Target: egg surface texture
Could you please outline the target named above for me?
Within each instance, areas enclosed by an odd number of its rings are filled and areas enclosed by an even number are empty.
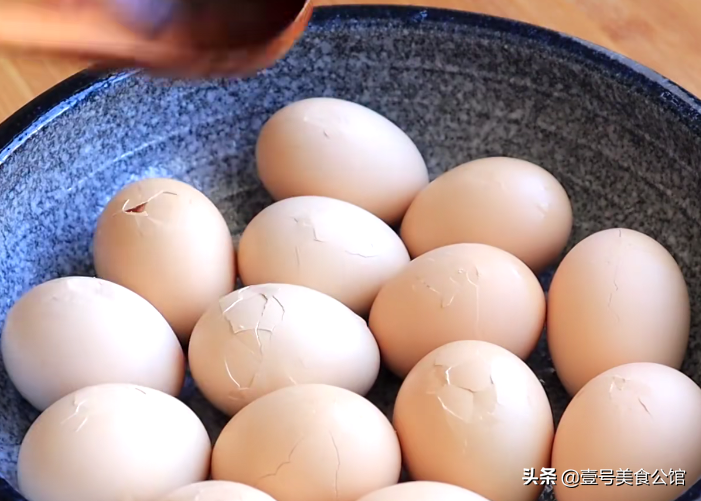
[[[23,495],[33,501],[151,501],[185,485],[205,480],[208,474],[211,446],[206,430],[196,415],[180,400],[159,391],[132,385],[107,384],[85,388],[66,396],[49,407],[31,426],[21,445],[18,462],[18,483]]]
[[[596,474],[596,484],[580,485],[576,488],[568,488],[559,481],[555,486],[557,501],[674,501],[701,477],[701,427],[701,389],[684,374],[667,366],[651,363],[633,363],[610,369],[588,382],[572,400],[563,415],[558,427],[553,447],[552,465],[559,474],[572,469],[579,473],[578,483],[583,483],[582,471]]]
[[[315,290],[300,286],[281,284],[265,284],[240,289],[223,298],[209,309],[194,328],[189,347],[189,363],[194,380],[207,399],[226,414],[231,415],[258,397],[285,386],[308,383],[320,383],[343,387],[360,394],[367,393],[376,380],[380,365],[380,356],[377,344],[365,321],[340,302]]]
[[[568,392],[573,395],[588,381],[597,375],[616,366],[636,362],[654,362],[677,368],[681,366],[688,343],[690,324],[690,308],[687,288],[683,275],[674,259],[662,245],[644,234],[628,229],[610,229],[593,234],[583,240],[570,251],[556,271],[549,290],[547,323],[548,331],[548,345],[557,374]]]
[[[389,421],[376,407],[363,397],[342,388],[316,384],[286,387],[264,396],[245,407],[226,425],[214,447],[212,465],[212,477],[216,480],[226,480],[244,483],[266,492],[278,501],[354,501],[366,494],[398,482],[401,466],[401,454],[396,434]]]
[[[438,482],[424,481],[411,481],[384,488],[362,497],[359,501],[489,501],[483,497],[470,491],[457,486]]]
[[[109,203],[98,220],[93,247],[95,266],[98,276],[129,288],[151,302],[167,319],[180,339],[186,343],[196,322],[210,304],[233,290],[235,281],[235,260],[233,242],[227,224],[215,205],[203,194],[191,186],[173,179],[146,179],[126,186]]]
[[[413,199],[430,182],[424,159],[414,143],[400,128],[383,116],[359,104],[332,98],[313,98],[292,103],[279,111],[264,125],[259,137],[256,153],[259,177],[267,190],[275,200],[299,196],[324,196],[341,200],[360,206],[390,224],[398,222],[403,216]]]
[[[406,467],[413,479],[442,482],[462,487],[494,501],[536,501],[542,491],[543,485],[525,485],[523,479],[524,468],[534,468],[538,472],[549,466],[554,427],[551,409],[546,393],[538,379],[525,362],[501,347],[481,341],[460,341],[440,347],[421,360],[403,382],[396,401],[393,422],[399,437]]]
[[[545,317],[545,297],[538,280],[526,265],[507,252],[482,244],[458,244],[434,250],[417,258],[382,288],[371,310],[369,325],[377,340],[385,363],[396,375],[405,376],[420,359],[436,348],[453,341],[469,339],[485,340],[504,347],[524,359],[533,351],[542,331]]]
[[[397,274],[410,260],[407,250],[398,235],[384,222],[365,210],[346,202],[329,198],[308,196],[285,199],[268,206],[253,219],[244,231],[239,244],[238,260],[242,282],[246,285],[273,283],[286,283],[305,286],[326,294],[338,300],[360,315],[366,314],[382,285]]]
[[[276,501],[267,494],[257,489],[240,483],[221,481],[205,481],[181,487],[158,501]]]
[[[21,297],[9,311],[0,341],[4,364],[8,374],[20,394],[37,409],[44,410],[59,399],[84,387],[105,383],[129,383],[150,387],[175,396],[179,394],[184,381],[185,361],[181,346],[169,324],[153,306],[135,293],[119,285],[99,279],[84,277],[67,277],[49,281],[35,287]]]
[[[566,246],[572,227],[573,219],[571,203],[565,190],[555,177],[546,170],[529,162],[513,158],[495,157],[476,160],[457,167],[440,176],[418,195],[407,212],[401,228],[401,235],[413,258],[439,247],[459,243],[481,243],[495,246],[513,254],[538,273],[555,261]]]

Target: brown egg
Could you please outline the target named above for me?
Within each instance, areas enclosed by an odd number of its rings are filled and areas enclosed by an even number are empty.
[[[445,483],[426,481],[411,481],[384,488],[362,497],[357,501],[490,501],[485,498],[466,489]]]
[[[563,260],[554,277],[548,294],[547,339],[554,366],[561,381],[572,396],[591,379],[604,371],[623,364],[637,362],[653,362],[679,369],[685,355],[690,330],[690,306],[686,284],[682,273],[674,259],[664,247],[653,239],[639,232],[627,229],[609,229],[589,236],[574,247]]]
[[[267,494],[252,487],[240,483],[221,481],[215,481],[209,480],[188,485],[180,488],[157,501],[268,501],[276,501]]]
[[[206,480],[209,471],[211,443],[203,424],[191,409],[178,399],[153,389],[125,384],[107,384],[85,388],[63,397],[43,412],[31,426],[22,443],[17,464],[18,483],[22,494],[32,501],[78,501],[115,500],[151,501],[185,485]]]
[[[355,501],[363,495],[396,483],[399,478],[401,466],[401,453],[396,435],[388,419],[366,399],[345,389],[324,385],[299,385],[286,387],[261,397],[242,409],[224,428],[214,447],[212,465],[212,477],[216,480],[226,480],[247,484],[267,493],[279,501]]]
[[[296,384],[319,383],[342,387],[360,394],[366,394],[375,382],[380,368],[380,355],[378,346],[365,321],[340,302],[322,293],[305,287],[286,284],[264,284],[237,290],[212,305],[196,324],[189,345],[189,363],[194,380],[207,399],[223,412],[231,416],[257,398],[280,388]]]
[[[400,271],[410,260],[408,252],[398,235],[384,222],[366,210],[346,202],[326,197],[307,196],[284,199],[267,207],[253,219],[244,231],[239,244],[238,263],[242,282],[247,285],[274,283],[285,283],[305,286],[333,297],[360,315],[366,315],[381,286]]]
[[[545,316],[545,300],[544,293],[536,277],[527,266],[509,253],[494,247],[481,244],[456,244],[431,251],[417,258],[383,287],[377,297],[370,314],[369,325],[378,342],[385,364],[398,375],[405,376],[420,359],[436,348],[453,341],[472,339],[488,341],[503,347],[525,359],[533,351],[542,332]]]
[[[422,359],[411,371],[402,385],[396,401],[393,421],[399,437],[406,467],[413,479],[449,483],[468,489],[492,501],[536,501],[543,489],[542,485],[525,485],[523,479],[524,468],[533,468],[537,471],[549,466],[554,427],[550,405],[546,394],[537,377],[521,359],[501,347],[481,341],[460,341],[440,347]]]
[[[429,177],[423,157],[413,142],[402,130],[389,120],[376,112],[358,104],[334,98],[313,98],[299,101],[286,106],[273,115],[261,131],[256,150],[258,172],[263,184],[276,200],[299,196],[324,196],[346,201],[363,208],[390,224],[399,222],[416,195],[428,185]]]
[[[553,447],[552,464],[559,476],[554,490],[558,501],[674,501],[701,476],[701,389],[689,378],[676,370],[663,365],[651,363],[633,363],[611,369],[590,380],[571,401],[559,423]]]
[[[181,341],[187,341],[196,322],[210,304],[233,290],[235,281],[235,260],[233,242],[226,222],[214,204],[203,194],[191,186],[173,179],[146,179],[126,186],[107,205],[98,221],[93,247],[95,266],[98,276],[129,288],[151,302],[169,322]]]
[[[526,161],[512,158],[496,157],[476,160],[452,169],[435,180],[416,197],[406,214],[401,229],[401,235],[413,258],[439,247],[459,243],[483,243],[503,249],[519,258],[537,273],[556,260],[565,247],[572,229],[572,207],[567,194],[556,178],[545,169]]]
[[[128,383],[153,388],[175,396],[181,391],[185,374],[185,359],[182,348],[173,331],[161,314],[147,301],[135,293],[119,285],[101,279],[86,277],[65,277],[43,283],[24,294],[9,310],[0,340],[0,348],[7,373],[19,392],[37,409],[44,410],[59,399],[82,388],[107,383]]]

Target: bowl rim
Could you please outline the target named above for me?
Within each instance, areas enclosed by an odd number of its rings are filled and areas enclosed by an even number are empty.
[[[336,5],[315,7],[310,28],[361,20],[402,22],[412,26],[427,23],[480,29],[497,35],[520,38],[576,59],[633,91],[642,95],[658,106],[671,112],[694,133],[701,136],[701,100],[670,79],[634,60],[599,45],[561,32],[520,21],[484,14],[450,9],[418,6],[373,4],[369,5]],[[88,68],[60,82],[33,99],[0,123],[0,170],[7,158],[33,135],[62,114],[101,89],[139,72],[137,70],[111,71]],[[21,501],[26,499],[0,476],[0,501]],[[681,496],[685,499],[692,489],[696,491],[700,484],[691,488]]]
[[[328,5],[315,7],[310,28],[358,20],[392,21],[418,25],[428,23],[479,29],[498,35],[519,38],[555,51],[589,65],[592,70],[601,72],[609,78],[642,95],[659,106],[671,112],[697,135],[701,136],[701,100],[678,84],[654,70],[628,57],[594,43],[558,31],[524,22],[480,13],[452,9],[418,6],[373,4],[357,5]],[[0,169],[6,159],[30,137],[60,115],[102,88],[138,72],[140,70],[113,71],[88,68],[60,82],[33,99],[0,123]]]

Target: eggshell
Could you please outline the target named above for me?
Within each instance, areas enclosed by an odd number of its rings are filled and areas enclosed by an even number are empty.
[[[23,495],[33,501],[150,501],[185,485],[205,480],[208,474],[211,446],[206,430],[196,415],[185,404],[173,397],[153,389],[126,384],[107,384],[82,389],[59,400],[42,413],[30,428],[21,445],[17,467],[19,487]]]
[[[482,341],[459,341],[444,346],[430,353],[413,368],[402,385],[396,401],[393,422],[399,437],[406,467],[413,479],[450,483],[470,490],[493,501],[536,501],[543,489],[542,485],[525,485],[523,478],[524,468],[534,468],[538,472],[549,464],[554,428],[552,413],[547,396],[537,377],[521,359],[501,347]]]
[[[43,410],[61,398],[84,387],[105,383],[132,383],[157,389],[172,395],[178,395],[183,385],[185,366],[184,354],[176,336],[162,315],[149,303],[135,293],[119,285],[99,279],[84,277],[67,277],[49,281],[33,288],[19,299],[9,311],[0,341],[0,347],[6,371],[20,394],[39,410]]]
[[[349,203],[329,198],[308,196],[285,199],[267,207],[254,218],[244,231],[240,241],[238,261],[241,279],[244,284],[286,283],[309,287],[335,298],[360,315],[366,314],[382,285],[400,271],[410,260],[407,250],[399,237],[389,226],[367,211]]]
[[[589,236],[574,247],[565,258],[556,272],[549,290],[547,323],[548,331],[548,345],[557,374],[568,392],[573,395],[588,381],[597,375],[616,366],[636,362],[656,362],[675,368],[681,367],[688,343],[690,324],[690,308],[687,287],[682,273],[674,259],[663,246],[650,237],[631,229],[609,229]]]
[[[667,366],[651,363],[633,363],[610,369],[590,380],[571,401],[559,423],[553,447],[552,463],[560,478],[568,469],[578,472],[580,486],[571,489],[558,480],[555,486],[557,501],[674,501],[701,476],[701,389],[687,376]],[[583,469],[587,478],[595,476],[596,485],[581,485]],[[675,472],[669,477],[670,470],[684,471],[680,478]],[[602,469],[613,472],[603,475]],[[680,479],[684,483],[675,485]]]
[[[217,208],[206,196],[191,186],[173,179],[146,179],[126,186],[107,205],[98,221],[93,246],[95,266],[98,276],[124,286],[138,293],[154,305],[167,319],[182,342],[187,342],[195,323],[211,303],[234,289],[235,277],[235,259],[233,242],[226,222]]]
[[[457,243],[483,243],[506,250],[523,261],[537,273],[553,262],[565,248],[572,228],[572,207],[567,193],[555,177],[545,169],[526,161],[513,158],[495,157],[476,160],[457,167],[440,176],[418,195],[407,212],[401,228],[401,235],[413,258],[436,248]]]
[[[374,302],[369,319],[369,325],[378,342],[385,364],[398,376],[405,376],[420,359],[436,348],[453,341],[472,339],[488,341],[504,347],[524,359],[533,351],[541,334],[545,317],[545,299],[543,291],[537,279],[525,264],[503,250],[480,244],[456,244],[431,251],[414,260],[397,275],[385,284]]]
[[[264,284],[245,288],[234,292],[212,305],[196,325],[189,346],[189,362],[193,377],[206,398],[223,412],[232,415],[257,398],[277,389],[295,384],[320,383],[342,387],[360,394],[367,394],[377,378],[380,364],[379,348],[365,321],[337,300],[319,292],[305,287],[285,284]]]
[[[182,487],[162,498],[158,501],[275,501],[272,497],[255,488],[240,483],[221,481],[205,481]]]
[[[216,480],[226,480],[244,483],[264,491],[279,501],[355,501],[363,495],[396,483],[399,478],[401,466],[401,453],[396,435],[388,419],[365,398],[342,388],[316,384],[290,386],[265,395],[242,409],[224,428],[214,447],[212,465],[212,477]]]
[[[357,501],[488,501],[484,497],[462,488],[452,485],[438,482],[422,481],[413,481],[399,484],[384,488],[362,497]]]
[[[396,125],[378,113],[358,104],[334,98],[312,98],[293,103],[276,112],[261,130],[256,150],[258,173],[265,187],[276,200],[299,196],[324,196],[346,201],[364,208],[390,224],[399,222],[413,199],[429,182],[428,172],[422,155],[409,137]]]

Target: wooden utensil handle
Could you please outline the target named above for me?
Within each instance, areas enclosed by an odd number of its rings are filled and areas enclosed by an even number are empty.
[[[135,66],[154,69],[165,69],[169,72],[187,75],[218,74],[247,74],[270,65],[285,54],[305,29],[312,12],[312,0],[0,0],[0,45],[11,49],[99,61],[116,66]],[[142,9],[148,1],[172,2],[169,19],[167,11],[134,12],[129,16],[128,8],[138,1]]]
[[[181,58],[185,49],[181,44],[166,36],[156,39],[150,38],[130,28],[100,1],[76,0],[21,0],[0,0],[0,45],[15,50],[48,53],[55,53],[94,59],[130,59],[136,54],[145,60],[164,61]]]

